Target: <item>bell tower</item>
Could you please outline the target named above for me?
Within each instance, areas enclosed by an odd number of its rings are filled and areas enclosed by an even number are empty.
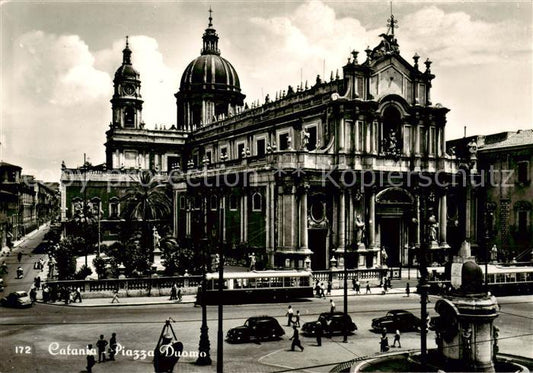
[[[126,35],[126,45],[123,51],[123,59],[122,64],[115,73],[114,80],[114,93],[111,100],[112,106],[112,126],[116,128],[124,128],[139,129],[143,127],[142,116],[142,107],[143,101],[140,92],[141,81],[140,80],[140,75],[133,67],[131,61],[131,56],[132,52],[129,46],[128,38]]]

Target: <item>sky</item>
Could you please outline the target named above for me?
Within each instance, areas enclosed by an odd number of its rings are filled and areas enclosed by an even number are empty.
[[[59,181],[61,161],[69,167],[81,166],[84,152],[92,164],[105,162],[105,133],[110,123],[114,72],[121,65],[125,36],[129,36],[133,65],[141,74],[141,93],[144,99],[143,118],[148,128],[169,127],[176,122],[175,94],[185,67],[200,54],[203,33],[208,24],[209,6],[213,8],[213,24],[218,33],[221,53],[237,70],[246,102],[263,101],[266,93],[275,98],[275,93],[306,81],[311,85],[318,75],[329,77],[331,71],[341,73],[352,49],[360,51],[359,62],[363,62],[364,50],[379,44],[379,34],[387,31],[387,19],[390,15],[390,2],[379,0],[232,1],[212,0],[208,2],[178,1],[13,1],[0,1],[1,55],[0,160],[22,166],[24,174],[32,174],[43,181]],[[432,61],[433,84],[431,101],[451,109],[447,117],[446,140],[462,137],[465,125],[469,135],[533,128],[533,57],[532,4],[531,0],[490,2],[482,1],[452,1],[434,2],[420,1],[395,1],[391,7],[399,25],[395,32],[402,56],[410,63],[415,52]]]

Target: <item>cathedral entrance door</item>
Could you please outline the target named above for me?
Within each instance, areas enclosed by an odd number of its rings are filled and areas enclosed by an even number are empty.
[[[322,270],[327,269],[328,261],[326,250],[327,238],[328,229],[308,229],[308,242],[309,248],[313,253],[311,258],[312,262],[311,266],[313,270]]]
[[[400,266],[401,237],[401,232],[402,222],[400,217],[391,217],[381,216],[380,233],[380,239],[381,247],[385,249],[387,258],[382,262],[390,267]]]

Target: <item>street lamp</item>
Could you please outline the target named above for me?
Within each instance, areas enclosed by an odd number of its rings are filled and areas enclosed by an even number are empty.
[[[201,299],[202,315],[202,322],[200,330],[199,355],[196,361],[196,365],[204,366],[207,365],[211,365],[212,361],[210,357],[210,344],[208,332],[207,319],[206,306],[205,302],[206,282],[206,274],[207,238],[204,237],[201,241],[202,241],[202,247],[200,248],[202,255],[203,260],[202,271]]]
[[[344,281],[343,288],[344,286],[343,299],[344,305],[343,309],[345,321],[346,320],[348,319],[348,310],[347,289],[347,278],[348,274],[347,267],[347,251],[346,247],[345,247],[343,255],[344,255]],[[348,328],[344,328],[343,342],[347,344],[348,338]]]
[[[428,317],[427,307],[429,283],[427,283],[428,279],[427,262],[426,257],[428,249],[431,244],[430,242],[428,226],[429,224],[428,219],[432,216],[428,212],[428,203],[425,196],[422,195],[420,199],[420,213],[422,217],[420,220],[421,238],[419,256],[420,277],[419,281],[419,285],[421,309],[421,323],[420,327],[421,337],[421,363],[424,368],[426,366],[427,358],[427,332],[425,323]]]

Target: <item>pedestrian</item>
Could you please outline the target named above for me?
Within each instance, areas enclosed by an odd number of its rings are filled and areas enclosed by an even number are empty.
[[[325,292],[325,286],[323,282],[321,282],[320,287],[320,294],[321,298],[325,298],[326,297]]]
[[[336,308],[336,306],[333,300],[334,299],[330,299],[330,313],[334,313]]]
[[[75,290],[75,295],[73,299],[74,304],[77,301],[75,300],[79,300],[79,303],[82,303],[81,289],[78,286]]]
[[[356,278],[354,278],[356,277],[352,278],[352,286],[354,292],[356,289]]]
[[[293,324],[297,326],[298,327],[300,327],[300,312],[301,311],[297,310],[295,316],[294,314],[294,319]]]
[[[249,257],[250,261],[250,265],[249,269],[250,271],[254,271],[256,266],[256,259],[255,254],[253,251],[252,253]]]
[[[71,293],[67,287],[63,288],[63,292],[62,296],[64,301],[66,305],[68,305],[71,299]]]
[[[180,286],[177,291],[177,297],[179,302],[183,301],[182,300],[182,291]]]
[[[37,276],[35,279],[35,284],[37,289],[40,289],[41,284],[41,280],[40,276]]]
[[[20,263],[23,255],[22,252],[18,252],[17,257],[19,263]]]
[[[299,338],[299,332],[296,326],[294,324],[293,327],[293,336],[289,339],[292,340],[291,349],[291,351],[294,351],[296,346],[298,346],[301,350],[303,353],[304,348],[301,344],[301,342]]]
[[[289,305],[287,310],[286,315],[288,319],[287,320],[287,326],[291,326],[291,325],[293,321],[293,310],[291,305]]]
[[[87,354],[86,358],[87,362],[87,366],[86,367],[87,373],[92,373],[92,368],[95,364],[95,358],[94,354],[95,352],[92,344],[88,344],[87,349]]]
[[[115,359],[114,357],[116,354],[117,343],[116,338],[116,333],[113,332],[109,342],[109,351],[108,349],[109,355],[109,360],[114,361],[115,361]]]
[[[104,338],[104,335],[100,335],[100,339],[96,342],[96,344],[98,351],[98,363],[105,362],[106,358],[105,353],[106,345],[107,347],[108,343]]]
[[[113,296],[111,303],[115,303],[113,302],[117,301],[115,302],[120,303],[118,299],[119,298],[118,289],[116,289],[112,292],[114,293]]]
[[[388,285],[386,279],[385,280],[383,283],[383,289],[382,294],[386,294],[387,293],[388,287],[387,287]]]
[[[30,299],[32,304],[34,304],[36,302],[37,298],[37,293],[36,288],[32,286],[32,288],[30,290]]]
[[[50,291],[50,300],[53,304],[54,303],[56,302],[58,298],[58,294],[57,287],[55,286],[53,286]]]
[[[406,285],[405,292],[407,297],[411,296],[410,295],[410,285],[408,282]]]
[[[315,332],[317,344],[317,346],[321,346],[322,337],[323,333],[323,326],[321,321],[317,321],[316,323]]]
[[[19,279],[23,278],[23,272],[24,272],[21,266],[18,266],[17,270],[16,271],[17,275],[17,279]]]
[[[317,297],[321,297],[320,289],[320,285],[318,280],[316,280],[315,285],[315,289],[316,295]]]
[[[327,287],[327,291],[326,295],[331,295],[332,285],[332,284],[331,280],[328,280]]]
[[[43,286],[42,294],[43,300],[43,302],[46,303],[50,300],[50,295],[48,286],[46,284],[44,285]]]
[[[385,329],[382,333],[380,340],[380,352],[386,352],[389,350],[388,339],[387,334],[386,336],[386,331]]]
[[[364,294],[371,294],[371,290],[370,286],[369,281],[367,281],[366,286],[366,293]]]
[[[396,330],[396,332],[394,336],[393,347],[396,347],[396,342],[398,342],[398,347],[401,348],[401,344],[400,339],[401,338],[400,331],[398,330]]]
[[[171,288],[170,299],[171,300],[176,300],[177,298],[177,287],[175,283],[174,282]]]
[[[359,280],[357,279],[355,284],[355,288],[356,294],[360,294],[360,286],[361,288]]]
[[[44,261],[42,257],[39,260],[39,268],[42,272],[44,268]]]

